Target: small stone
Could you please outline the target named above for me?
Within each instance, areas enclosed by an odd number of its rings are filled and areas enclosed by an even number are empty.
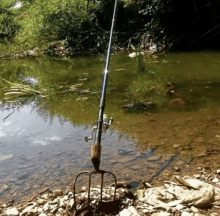
[[[137,193],[138,198],[143,198],[144,196],[144,190],[139,190],[135,193]]]
[[[74,199],[72,199],[70,200],[69,201],[67,204],[67,208],[68,206],[71,210],[72,209],[74,204]]]
[[[38,193],[41,195],[46,192],[49,191],[49,188],[45,188],[43,189]]]
[[[48,200],[50,198],[49,195],[50,194],[46,194],[42,195],[42,198],[46,200]]]
[[[19,214],[18,210],[16,209],[18,208],[9,208],[11,209],[7,209],[4,214],[7,215],[14,216],[18,216]]]
[[[201,153],[196,156],[200,157],[206,157],[208,155],[205,153]]]
[[[199,211],[196,207],[192,206],[191,207],[192,212],[197,213],[199,213]]]
[[[86,186],[83,186],[81,189],[82,192],[85,192],[87,190]]]
[[[44,205],[47,201],[44,199],[38,199],[36,202],[40,205]]]
[[[193,213],[185,212],[184,212],[180,215],[183,216],[193,216]]]
[[[5,184],[1,184],[0,187],[0,195],[4,193],[9,187],[9,186]]]
[[[181,145],[179,144],[174,144],[173,147],[176,148],[181,147]]]
[[[55,190],[52,192],[54,197],[56,197],[62,195],[63,195],[63,191],[60,189],[56,189],[58,190]]]
[[[205,216],[205,215],[198,213],[197,213],[193,216]]]
[[[136,209],[132,206],[131,206],[126,209],[122,210],[119,214],[119,216],[140,216],[140,215]]]
[[[174,165],[173,170],[177,172],[181,171],[180,167],[176,166],[175,167]]]
[[[216,171],[219,176],[220,174],[220,170],[218,170]]]
[[[181,210],[185,208],[187,208],[181,204],[179,204],[174,208],[180,211]]]
[[[171,216],[171,214],[167,212],[161,212],[157,213],[153,213],[152,216]]]
[[[152,156],[148,158],[147,157],[147,161],[156,161],[160,160],[162,156]]]
[[[218,178],[214,178],[213,177],[212,182],[215,183],[219,182]]]
[[[192,176],[195,178],[198,179],[202,178],[201,177],[201,175],[200,174],[196,174]]]
[[[36,207],[35,209],[35,205],[32,205],[27,207],[22,211],[21,216],[29,215],[33,215],[37,213],[38,212]]]
[[[143,182],[145,188],[147,189],[148,188],[152,188],[152,185],[151,184],[147,182]]]
[[[52,207],[50,211],[53,215],[56,211],[57,213],[58,207],[57,205],[56,205]]]
[[[177,161],[176,164],[177,166],[181,166],[185,164],[186,162],[181,160],[179,161]]]
[[[219,214],[215,212],[213,212],[209,215],[212,216],[218,216]]]
[[[49,203],[46,203],[43,207],[43,211],[47,212],[50,208],[50,207]]]

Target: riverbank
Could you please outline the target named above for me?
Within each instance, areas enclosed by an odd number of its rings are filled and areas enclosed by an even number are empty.
[[[220,170],[216,170],[212,172],[204,167],[197,167],[193,176],[175,175],[171,178],[168,178],[163,174],[159,177],[150,183],[143,181],[136,189],[132,187],[134,185],[124,182],[118,183],[116,194],[116,200],[114,204],[111,201],[113,198],[114,185],[103,189],[103,200],[106,201],[102,204],[99,203],[100,189],[97,187],[91,189],[91,198],[95,198],[91,203],[91,209],[89,214],[88,212],[87,201],[87,188],[84,186],[78,189],[76,196],[76,200],[77,206],[74,205],[74,198],[72,188],[72,186],[67,186],[65,190],[58,189],[54,190],[50,190],[49,188],[42,189],[40,193],[15,203],[12,201],[0,205],[0,214],[4,216],[9,216],[13,215],[18,216],[34,215],[47,216],[54,215],[59,216],[64,215],[68,216],[79,215],[104,215],[133,216],[151,215],[152,216],[217,216],[220,212]],[[77,207],[77,212],[75,211],[75,207]]]

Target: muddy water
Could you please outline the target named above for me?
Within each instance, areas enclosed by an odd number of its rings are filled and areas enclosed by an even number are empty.
[[[192,167],[203,166],[218,169],[220,165],[219,157],[220,133],[219,129],[220,69],[220,64],[218,60],[220,56],[219,52],[204,52],[200,53],[187,53],[171,54],[154,58],[142,58],[145,71],[138,71],[137,59],[130,59],[126,53],[112,56],[111,70],[108,88],[106,106],[106,112],[115,119],[112,127],[103,137],[102,167],[115,173],[119,180],[136,181],[144,179],[150,179],[154,176],[161,173],[170,161],[170,157],[179,154],[172,163],[179,165],[190,162]],[[45,57],[2,61],[0,66],[1,72],[1,77],[12,82],[27,84],[43,92],[44,98],[37,97],[28,99],[21,107],[14,103],[6,103],[3,98],[9,87],[4,81],[0,81],[2,106],[0,129],[0,199],[19,198],[45,187],[55,188],[70,185],[78,172],[92,168],[89,157],[91,143],[84,143],[83,136],[89,135],[96,119],[104,57],[92,57],[72,59],[58,59]],[[132,103],[137,104],[153,101],[157,106],[126,109],[122,106]],[[78,91],[70,91],[70,86],[79,85]],[[172,99],[183,100],[182,104],[172,103]],[[168,81],[172,83],[175,88],[169,89]],[[175,90],[172,95],[168,94],[167,90]]]

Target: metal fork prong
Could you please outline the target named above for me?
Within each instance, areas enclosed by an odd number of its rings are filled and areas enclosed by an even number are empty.
[[[76,208],[76,185],[77,179],[80,175],[85,174],[89,174],[89,172],[87,171],[85,171],[80,173],[76,176],[73,186],[73,190],[74,194],[73,192],[74,198],[74,204]]]
[[[88,205],[90,205],[90,196],[91,182],[91,177],[92,173],[89,173],[89,182],[88,195]]]
[[[103,183],[104,173],[101,173],[101,195],[100,193],[101,198],[101,202],[102,204],[102,199],[103,187]]]
[[[116,195],[117,179],[116,176],[111,172],[106,171],[105,173],[107,173],[113,176],[115,181],[115,183],[114,196],[113,201],[115,201]]]

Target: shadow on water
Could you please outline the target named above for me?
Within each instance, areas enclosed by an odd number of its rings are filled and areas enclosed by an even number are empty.
[[[194,158],[193,163],[216,167],[220,166],[219,160],[215,159],[218,155],[210,155],[210,149],[218,149],[220,145],[219,122],[219,97],[220,85],[219,64],[209,63],[203,54],[185,54],[179,53],[146,60],[147,70],[137,76],[136,59],[129,59],[125,54],[113,55],[106,104],[106,113],[115,119],[113,126],[103,137],[102,167],[114,173],[119,180],[140,182],[144,179],[151,180],[159,175],[172,164],[187,164],[188,158]],[[84,142],[83,137],[90,134],[92,126],[96,123],[100,92],[101,80],[100,74],[103,68],[103,61],[96,57],[58,60],[44,57],[25,59],[16,59],[4,62],[1,66],[1,77],[11,82],[30,85],[40,92],[42,97],[36,97],[27,104],[17,104],[4,102],[4,94],[8,91],[9,86],[0,81],[1,114],[0,131],[1,142],[0,147],[0,199],[12,197],[19,198],[45,187],[56,188],[72,184],[74,178],[77,172],[91,168],[90,158],[90,144]],[[130,103],[139,104],[139,108],[126,109],[122,107]],[[143,102],[154,102],[156,106],[142,107]],[[166,93],[170,87],[167,83],[174,83],[170,90],[171,94]],[[198,157],[202,153],[207,154],[205,158]],[[14,106],[14,110],[7,108]],[[174,159],[173,155],[180,155]],[[207,61],[207,66],[202,61]]]

